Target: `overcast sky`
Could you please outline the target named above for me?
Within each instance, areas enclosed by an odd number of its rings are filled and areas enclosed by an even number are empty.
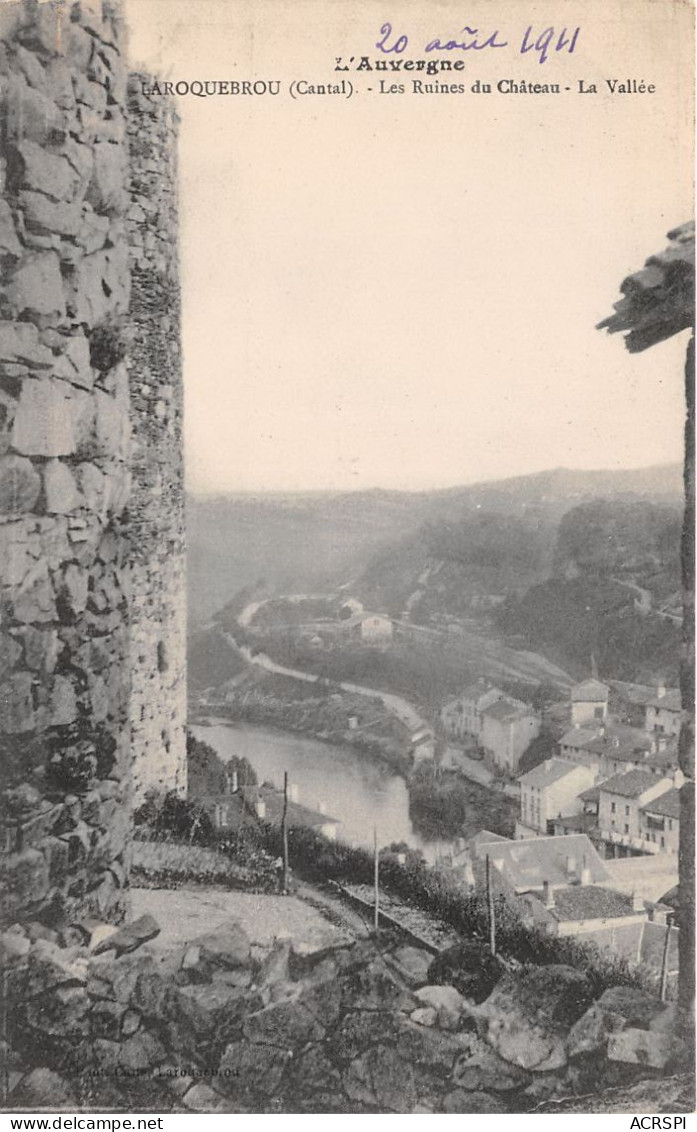
[[[543,65],[511,49],[467,54],[465,76],[441,75],[441,82],[511,79],[572,85],[633,77],[657,84],[655,95],[388,95],[374,93],[381,76],[352,75],[355,97],[230,97],[177,99],[181,119],[180,176],[188,481],[193,490],[428,488],[509,476],[553,467],[626,468],[681,459],[685,335],[636,356],[594,326],[611,311],[622,278],[665,244],[665,232],[688,218],[691,210],[689,6],[661,0],[571,0],[563,6],[566,23],[582,27],[575,55],[557,54]],[[423,44],[436,34],[454,35],[462,25],[460,3],[443,3],[244,0],[127,0],[132,59],[167,78],[336,82],[335,55],[375,55],[378,28],[388,17],[411,38],[407,57],[424,57]],[[552,3],[478,3],[467,5],[467,23],[518,41],[528,22],[542,28],[554,22]]]

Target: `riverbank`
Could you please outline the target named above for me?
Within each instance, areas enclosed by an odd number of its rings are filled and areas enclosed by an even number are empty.
[[[310,682],[262,670],[254,670],[233,687],[228,686],[219,703],[210,698],[197,709],[202,713],[212,713],[233,723],[242,722],[307,736],[320,742],[345,745],[370,756],[402,775],[408,775],[412,765],[409,750],[410,731],[385,706],[379,695],[367,696],[345,690],[318,680]]]

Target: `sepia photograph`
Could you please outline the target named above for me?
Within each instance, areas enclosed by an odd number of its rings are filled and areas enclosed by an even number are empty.
[[[0,953],[2,958],[0,1116],[9,1128],[188,1129],[200,1117],[311,1114],[508,1117],[622,1114],[680,1129],[695,1108],[694,523],[694,8],[683,0],[278,0],[0,0]]]

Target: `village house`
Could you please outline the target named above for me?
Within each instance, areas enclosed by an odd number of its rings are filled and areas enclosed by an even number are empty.
[[[382,647],[389,645],[393,638],[394,632],[394,627],[391,619],[379,614],[366,613],[356,615],[350,618],[347,623],[352,637],[366,644]]]
[[[657,846],[661,852],[677,854],[679,847],[680,799],[679,790],[672,787],[640,807],[640,835],[646,843]]]
[[[244,827],[262,823],[281,826],[284,804],[284,792],[270,785],[238,788],[234,780],[226,791],[219,795],[207,795],[197,800],[209,814],[216,829],[222,832],[237,833]],[[307,828],[315,830],[330,840],[335,840],[340,822],[324,813],[322,809],[314,809],[300,804],[298,787],[294,784],[289,786],[286,820],[288,829]]]
[[[496,767],[510,774],[514,774],[517,770],[520,759],[532,740],[539,735],[541,723],[540,717],[532,708],[518,701],[505,697],[483,709],[481,715],[480,745],[489,756]]]
[[[673,784],[670,778],[659,778],[645,770],[632,770],[613,777],[599,784],[599,802],[598,817],[599,835],[612,855],[619,856],[665,851],[665,845],[651,843],[645,840],[641,809],[671,788]]]
[[[441,720],[447,737],[454,740],[470,738],[479,739],[481,728],[481,714],[484,709],[504,697],[505,693],[481,677],[474,683],[465,688],[459,696],[445,705],[441,712]]]
[[[570,761],[582,763],[595,769],[599,779],[608,778],[616,774],[635,769],[644,769],[661,777],[669,770],[677,769],[677,746],[672,738],[656,734],[650,735],[645,731],[612,721],[594,727],[576,727],[564,734],[558,744],[560,757]]]
[[[582,880],[578,886],[569,886],[553,890],[551,886],[546,886],[541,897],[530,893],[523,898],[523,902],[534,925],[555,936],[574,936],[612,950],[616,928],[646,923],[649,918],[649,912],[644,901],[636,895],[627,895],[599,885],[585,884]]]
[[[657,695],[656,687],[612,680],[611,687],[609,711],[622,722],[632,727],[642,729],[646,729],[646,714],[647,706]]]
[[[582,791],[592,785],[595,776],[593,771],[584,765],[551,758],[518,778],[521,794],[520,819],[516,822],[515,836],[518,840],[536,836],[547,836],[553,832],[555,819],[564,814],[569,815],[582,812],[583,806],[580,796]]]
[[[571,721],[573,725],[581,725],[601,721],[607,718],[609,694],[610,690],[608,686],[593,678],[575,685],[571,690]]]
[[[518,895],[531,892],[543,895],[546,884],[553,890],[575,884],[597,884],[610,887],[610,875],[605,863],[587,836],[577,834],[560,837],[538,837],[522,840],[471,841],[478,883],[483,874],[480,867],[488,856],[499,881],[499,890]]]
[[[680,692],[676,690],[669,690],[661,689],[658,696],[649,702],[646,709],[646,731],[655,732],[665,735],[678,736],[680,730],[682,709]]]

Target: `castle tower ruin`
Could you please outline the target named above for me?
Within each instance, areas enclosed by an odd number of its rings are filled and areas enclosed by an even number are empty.
[[[0,621],[0,745],[3,761],[3,852],[0,858],[0,920],[31,918],[59,924],[87,914],[116,919],[125,911],[134,784],[155,781],[164,788],[184,789],[183,500],[174,149],[177,133],[168,107],[144,109],[130,102],[119,6],[104,0],[25,2],[0,6]],[[128,114],[142,116],[132,129],[129,159]]]

